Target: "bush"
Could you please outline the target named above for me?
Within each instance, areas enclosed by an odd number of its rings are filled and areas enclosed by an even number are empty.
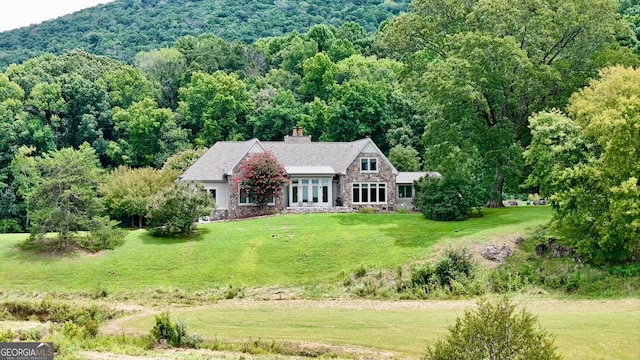
[[[203,338],[198,334],[189,335],[187,325],[183,320],[179,320],[175,323],[171,320],[168,312],[163,312],[159,315],[155,316],[156,323],[154,327],[151,331],[152,338],[158,343],[166,342],[168,344],[175,347],[180,347],[199,348],[203,342]]]
[[[200,217],[210,215],[211,210],[215,207],[213,200],[200,186],[193,185],[183,182],[177,182],[152,197],[149,204],[148,221],[148,229],[151,235],[158,236],[186,235],[191,233],[195,228],[194,224]]]
[[[402,279],[400,274],[397,287],[398,292],[409,292],[413,295],[419,298],[434,297],[442,297],[447,298],[453,295],[482,295],[485,291],[485,287],[480,281],[475,279],[475,266],[470,252],[465,248],[458,249],[448,249],[441,260],[434,264],[427,263],[417,268],[412,269],[411,273],[407,281]]]
[[[23,231],[23,230],[18,221],[14,219],[4,219],[0,220],[0,233],[18,233]]]
[[[425,218],[438,221],[460,221],[466,219],[473,208],[481,206],[481,200],[477,194],[479,193],[478,184],[473,181],[473,179],[448,175],[441,178],[424,178],[415,183],[416,193],[416,197],[414,200],[414,205],[421,210]]]
[[[361,213],[375,213],[377,210],[378,209],[372,206],[364,206],[359,209],[360,214]]]
[[[560,359],[555,350],[551,336],[536,326],[537,319],[525,310],[516,311],[516,307],[506,298],[492,302],[485,300],[478,301],[478,309],[465,311],[463,318],[458,318],[454,326],[450,327],[448,336],[444,339],[437,342],[433,347],[429,347],[426,357],[427,360],[448,360],[452,359],[469,360],[476,360],[492,359],[496,360],[511,359],[534,359],[539,360]]]
[[[156,315],[155,318],[156,323],[154,327],[151,331],[151,335],[154,340],[159,343],[164,341],[170,344],[176,341],[177,337],[177,331],[175,325],[171,320],[168,312],[163,312],[159,315]]]

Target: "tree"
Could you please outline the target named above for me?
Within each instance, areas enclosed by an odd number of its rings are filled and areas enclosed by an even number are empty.
[[[240,165],[238,174],[235,178],[235,182],[248,193],[249,198],[251,198],[255,204],[264,210],[271,199],[280,197],[281,187],[287,183],[287,175],[284,167],[280,164],[275,156],[269,152],[256,153],[246,158]]]
[[[247,89],[246,84],[235,74],[226,74],[220,70],[211,75],[200,72],[193,73],[189,84],[185,87],[180,89],[180,112],[184,118],[184,126],[190,129],[200,145],[213,145],[216,141],[229,140],[238,140],[243,139],[246,131],[246,117],[254,108],[251,96]]]
[[[452,359],[469,360],[482,360],[486,359],[497,360],[557,360],[561,358],[556,354],[552,337],[546,332],[536,326],[537,319],[526,310],[517,311],[515,306],[506,297],[495,301],[479,300],[477,310],[466,310],[463,317],[456,319],[455,325],[449,328],[449,333],[444,339],[437,342],[427,351],[426,360],[448,360]]]
[[[581,0],[577,3],[546,0],[538,0],[514,2],[506,0],[480,0],[475,2],[463,0],[413,0],[411,4],[412,11],[395,19],[385,27],[381,37],[392,53],[409,60],[408,82],[426,119],[425,144],[426,149],[457,138],[465,151],[477,153],[486,179],[493,179],[487,186],[491,191],[487,206],[502,206],[501,198],[505,187],[519,186],[522,150],[530,141],[527,119],[531,113],[547,108],[564,106],[571,93],[585,84],[594,72],[608,62],[628,59],[628,49],[620,48],[613,35],[626,26],[618,20],[615,0]],[[615,59],[609,55],[613,52],[621,56]]]
[[[163,165],[162,170],[175,170],[181,173],[185,171],[199,159],[209,149],[205,148],[200,148],[196,149],[186,149],[178,152],[173,155],[167,159]]]
[[[131,226],[135,226],[135,219],[137,218],[139,227],[143,227],[143,222],[147,214],[148,205],[152,196],[169,186],[174,182],[179,174],[178,171],[169,169],[165,170],[156,170],[148,167],[144,168],[133,169],[125,167],[119,167],[110,173],[106,181],[99,186],[99,192],[102,196],[104,205],[108,214],[114,218],[118,219],[127,218],[131,219]]]
[[[599,79],[591,81],[590,85],[572,96],[568,107],[569,119],[557,113],[551,115],[541,114],[531,121],[534,138],[527,154],[529,161],[535,168],[530,179],[532,183],[540,186],[542,192],[551,194],[550,202],[555,211],[553,221],[558,231],[563,235],[566,242],[575,248],[581,257],[593,263],[622,262],[630,260],[640,249],[640,188],[638,182],[640,178],[640,147],[638,131],[640,120],[640,70],[620,66],[601,70]],[[549,121],[544,117],[553,117],[552,121],[559,124],[553,137],[548,136]],[[558,162],[561,166],[549,165],[551,161]],[[539,176],[544,170],[549,172],[547,176]]]
[[[151,235],[156,236],[165,236],[188,235],[192,233],[196,227],[195,222],[201,217],[210,215],[212,210],[215,206],[213,200],[206,191],[196,184],[191,184],[184,182],[174,182],[171,186],[167,187],[152,197],[149,202],[147,215],[148,219],[148,223],[147,228]]]
[[[120,234],[113,231],[115,223],[102,216],[103,206],[101,200],[97,195],[97,188],[103,177],[103,171],[100,167],[96,152],[85,142],[78,150],[67,148],[45,154],[32,160],[16,158],[14,166],[24,166],[22,173],[29,175],[21,189],[26,195],[26,199],[31,229],[31,235],[27,242],[27,246],[50,246],[55,251],[61,251],[77,246],[93,250],[112,247],[119,242]],[[57,240],[47,239],[50,233],[57,233]],[[88,236],[80,235],[79,231],[89,231]],[[29,152],[22,152],[22,157],[27,156]]]
[[[189,145],[187,132],[176,124],[174,113],[170,110],[159,108],[154,100],[148,98],[134,103],[126,109],[116,108],[113,117],[115,128],[119,136],[119,141],[110,143],[108,154],[116,164],[138,167],[150,166],[159,167],[174,153],[185,148]]]
[[[186,70],[186,61],[184,56],[179,50],[166,48],[139,53],[136,57],[136,65],[145,76],[159,86],[161,94],[159,103],[161,107],[166,107],[172,109],[176,109],[178,104],[178,90],[184,78]]]
[[[406,147],[401,145],[398,145],[390,149],[389,156],[389,160],[394,166],[399,171],[408,172],[412,172],[419,171],[420,167],[420,162],[418,152],[414,148],[410,147]]]
[[[413,203],[423,214],[426,219],[441,221],[460,221],[466,219],[473,208],[480,208],[484,199],[481,177],[477,170],[477,164],[474,157],[455,147],[441,147],[442,154],[436,154],[431,148],[433,156],[426,155],[425,159],[434,159],[439,167],[428,167],[440,171],[442,177],[425,177],[415,183],[416,196]],[[425,166],[431,166],[427,161]]]

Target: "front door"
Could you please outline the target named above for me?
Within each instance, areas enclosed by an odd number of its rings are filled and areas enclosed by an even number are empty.
[[[290,201],[289,207],[302,207],[319,206],[324,207],[331,206],[331,179],[327,178],[299,178],[297,179],[292,179],[290,185],[290,193],[289,195]]]

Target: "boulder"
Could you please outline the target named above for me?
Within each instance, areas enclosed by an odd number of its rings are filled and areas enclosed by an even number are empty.
[[[502,263],[512,254],[512,250],[509,246],[503,245],[489,245],[482,251],[481,256],[489,260]]]

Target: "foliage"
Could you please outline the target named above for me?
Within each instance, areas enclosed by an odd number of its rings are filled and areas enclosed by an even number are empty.
[[[358,46],[367,46],[366,39],[359,31],[374,32],[382,21],[407,9],[408,0],[384,2],[365,0],[348,4],[310,0],[300,7],[296,2],[250,1],[232,1],[228,0],[216,2],[190,0],[170,1],[117,1],[97,6],[39,24],[0,33],[0,68],[12,63],[18,63],[47,51],[52,51],[58,54],[75,49],[81,49],[131,63],[138,52],[171,46],[182,37],[189,36],[195,37],[205,33],[214,34],[230,42],[237,41],[247,44],[261,38],[280,36],[293,31],[303,31],[315,24],[328,24],[332,29],[344,23],[351,24],[359,23],[357,30],[352,32],[345,30],[340,34]]]
[[[179,110],[184,118],[184,126],[191,130],[200,145],[211,146],[217,141],[230,140],[242,140],[245,136],[247,115],[253,110],[254,105],[245,83],[235,74],[226,74],[220,70],[211,75],[201,72],[197,72],[192,74],[190,83],[185,87],[180,89],[179,95],[180,101]]]
[[[173,170],[177,171],[181,173],[185,171],[203,155],[209,149],[205,148],[199,148],[197,149],[186,149],[178,152],[173,155],[167,159],[163,165],[162,170]]]
[[[532,180],[545,187],[547,192],[552,194],[550,201],[555,211],[554,222],[568,243],[576,249],[581,257],[595,263],[629,261],[640,248],[640,189],[637,182],[640,177],[639,145],[637,131],[640,121],[638,97],[640,89],[637,84],[640,79],[640,71],[622,67],[603,69],[598,80],[593,80],[590,85],[572,96],[568,108],[571,119],[557,113],[551,116],[561,129],[567,129],[560,135],[566,138],[550,138],[544,128],[548,123],[537,120],[533,122],[536,137],[528,151],[530,159],[538,158],[537,167],[546,167],[547,177],[534,177],[542,172],[534,172]],[[548,161],[559,161],[559,166],[550,165]],[[538,156],[544,152],[555,155]]]
[[[572,3],[544,0],[516,3],[506,0],[463,1],[459,0],[413,0],[410,12],[397,17],[384,27],[379,39],[393,54],[408,61],[409,74],[406,84],[426,118],[424,145],[427,149],[444,144],[456,144],[465,152],[478,154],[487,192],[491,191],[487,206],[502,206],[501,199],[504,187],[516,188],[520,182],[522,147],[528,145],[530,138],[527,119],[533,112],[556,106],[564,106],[571,93],[587,83],[589,75],[604,65],[628,60],[638,61],[627,56],[629,50],[618,46],[614,36],[617,30],[623,32],[626,25],[617,19],[615,0],[583,0],[578,7]]]
[[[413,148],[409,146],[397,145],[395,147],[391,148],[388,156],[389,160],[394,166],[398,171],[407,172],[414,172],[420,170],[420,159],[417,151]]]
[[[160,167],[169,156],[189,146],[187,130],[178,127],[173,113],[168,109],[159,109],[155,101],[148,98],[134,103],[127,109],[116,108],[113,117],[115,129],[120,137],[117,142],[109,142],[107,153],[115,164],[137,167],[151,166]]]
[[[121,234],[112,230],[115,224],[106,217],[101,216],[103,206],[97,195],[97,188],[103,177],[103,173],[94,150],[86,142],[77,150],[67,148],[31,159],[14,160],[13,166],[26,166],[23,172],[31,175],[23,185],[22,191],[26,194],[28,213],[30,218],[31,236],[25,246],[39,246],[46,242],[55,251],[65,250],[75,245],[93,251],[105,248],[112,248],[120,243]],[[49,233],[57,233],[57,240],[45,241]],[[79,235],[79,231],[90,231],[85,235]],[[28,156],[23,153],[19,156]]]
[[[155,316],[155,324],[151,331],[151,335],[154,340],[159,343],[164,341],[172,346],[177,347],[199,348],[203,341],[202,337],[197,334],[190,335],[187,331],[187,326],[185,322],[180,320],[174,323],[171,319],[169,313],[165,311],[160,314]]]
[[[516,307],[506,297],[495,301],[479,300],[477,310],[466,310],[464,316],[456,320],[456,324],[449,328],[449,333],[444,340],[439,341],[429,348],[426,358],[430,360],[445,359],[462,359],[466,360],[481,359],[560,359],[555,350],[552,337],[546,332],[536,327],[537,319],[525,309],[517,312]]]
[[[419,267],[412,269],[409,280],[402,280],[398,283],[398,291],[403,292],[409,291],[418,294],[422,293],[427,294],[440,290],[443,290],[458,295],[463,295],[465,285],[470,285],[468,291],[473,292],[473,285],[470,283],[474,280],[476,266],[472,258],[470,251],[466,248],[452,249],[450,247],[436,264],[426,263]]]
[[[106,181],[99,186],[99,192],[102,196],[104,205],[108,214],[114,218],[120,219],[125,218],[130,218],[131,222],[131,226],[135,226],[135,218],[138,218],[138,226],[142,228],[143,220],[147,214],[148,205],[152,196],[173,183],[179,174],[177,170],[157,170],[150,168],[143,168],[133,169],[125,167],[118,167],[109,174]]]
[[[258,206],[265,209],[271,198],[278,199],[281,195],[281,187],[287,183],[287,175],[284,167],[280,164],[275,156],[269,152],[254,153],[241,162],[238,173],[234,180],[239,187],[246,190],[249,196],[254,202]]]
[[[481,182],[478,175],[474,173],[476,169],[473,159],[458,149],[454,149],[445,156],[440,165],[443,170],[442,177],[425,177],[415,183],[416,196],[413,203],[423,214],[428,219],[442,221],[458,221],[466,219],[473,208],[481,207],[484,196]]]
[[[154,236],[164,236],[187,235],[192,233],[195,229],[195,223],[200,217],[210,215],[211,211],[215,206],[212,198],[200,186],[183,182],[175,182],[150,198],[147,209],[148,227],[149,232]]]

